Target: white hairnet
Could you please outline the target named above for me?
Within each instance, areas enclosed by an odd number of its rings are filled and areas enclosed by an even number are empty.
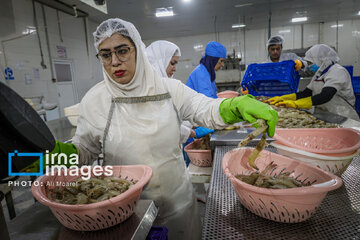
[[[305,54],[304,60],[309,61],[316,64],[316,65],[321,66],[325,64],[327,65],[332,63],[332,62],[336,63],[340,60],[337,54],[333,49],[328,46],[324,44],[317,44],[310,48]]]
[[[135,45],[136,49],[136,71],[129,83],[123,84],[118,83],[111,78],[103,67],[103,74],[105,83],[112,96],[117,97],[122,97],[143,96],[154,95],[159,93],[163,93],[163,90],[155,87],[157,81],[160,77],[152,67],[147,58],[145,52],[145,46],[138,31],[132,23],[116,18],[109,19],[101,23],[93,34],[94,38],[94,44],[97,52],[101,42],[110,37],[115,33],[118,33],[131,39]]]
[[[269,46],[278,44],[282,45],[284,42],[284,38],[282,36],[278,35],[270,37],[268,41],[267,42],[267,47],[269,47]]]
[[[113,18],[105,21],[101,23],[93,34],[94,38],[94,44],[97,54],[98,52],[98,47],[101,43],[103,41],[107,38],[111,37],[114,33],[118,33],[122,35],[130,38],[135,42],[141,42],[143,46],[139,46],[145,49],[145,45],[142,42],[140,35],[135,27],[132,23],[117,18]]]
[[[158,73],[163,77],[168,77],[166,71],[167,68],[173,56],[181,56],[181,53],[179,47],[175,44],[171,42],[163,40],[159,40],[152,43],[146,48],[146,53],[149,61]]]

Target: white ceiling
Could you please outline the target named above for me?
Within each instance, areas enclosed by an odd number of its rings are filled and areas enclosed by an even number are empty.
[[[143,39],[154,39],[211,33],[215,33],[215,24],[217,32],[232,31],[231,25],[237,23],[244,23],[245,18],[246,29],[267,28],[269,23],[269,12],[272,12],[271,26],[276,27],[294,24],[290,22],[291,18],[296,16],[298,12],[305,12],[309,20],[305,23],[312,23],[342,20],[356,18],[360,18],[357,14],[360,9],[360,0],[262,0],[192,0],[186,3],[181,0],[107,0],[108,15],[100,14],[90,14],[90,18],[100,23],[102,21],[109,18],[118,17],[131,22],[135,25],[141,34]],[[176,16],[159,18],[155,17],[155,10],[162,7],[172,7]],[[245,4],[246,6],[236,8],[234,6],[240,4]],[[249,3],[253,5],[246,5]]]

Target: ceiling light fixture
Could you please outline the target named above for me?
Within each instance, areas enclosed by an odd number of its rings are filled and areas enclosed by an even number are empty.
[[[155,16],[158,17],[165,17],[174,16],[174,14],[172,8],[173,7],[170,7],[166,8],[157,8],[156,11]]]
[[[306,17],[295,17],[297,18],[293,18],[292,17],[291,22],[295,23],[293,22],[303,22],[308,20],[308,18]]]
[[[192,1],[190,0],[182,0],[182,1],[187,3]]]
[[[360,11],[358,11],[357,15],[360,15]]]
[[[331,28],[336,28],[339,27],[337,28],[343,27],[343,24],[337,24],[339,25],[334,24],[336,25],[331,25]]]
[[[286,29],[284,30],[280,30],[277,32],[282,33],[289,33],[292,31],[290,29]]]
[[[233,23],[232,28],[242,28],[246,26],[245,24],[234,24]]]
[[[253,5],[253,3],[246,3],[244,4],[240,4],[234,5],[235,8],[239,8]]]
[[[194,47],[193,47],[195,51],[199,51],[203,50],[203,45],[201,44],[197,44],[199,45],[194,45]]]

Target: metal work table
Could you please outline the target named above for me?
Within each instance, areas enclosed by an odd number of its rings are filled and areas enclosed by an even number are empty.
[[[213,133],[210,140],[210,146],[213,151],[215,150],[215,147],[220,145],[223,146],[237,146],[239,142],[245,138],[248,134],[252,132],[255,128],[248,128],[240,127],[240,128],[232,130],[218,130]],[[260,141],[262,135],[259,135],[252,140],[252,142],[256,141],[254,142]],[[267,137],[267,141],[274,141],[274,139],[273,138]]]
[[[360,239],[360,157],[356,157],[342,176],[344,184],[340,189],[329,192],[319,208],[311,218],[305,222],[290,224],[274,222],[257,216],[249,211],[241,205],[230,181],[223,172],[221,164],[224,154],[236,146],[217,146],[215,150],[213,171],[207,200],[202,239],[311,239],[352,239],[356,240]],[[267,150],[276,152],[276,148],[268,146]]]
[[[61,141],[59,142],[64,142],[69,140],[75,135],[76,127],[72,126],[66,117],[62,117],[64,118],[61,118],[45,122],[54,136],[56,140]]]
[[[20,239],[29,240],[34,239],[39,240],[43,239],[45,240],[56,239],[60,240],[79,239],[95,240],[99,239],[145,239],[156,217],[158,211],[154,204],[154,202],[150,200],[142,200],[140,199],[137,204],[133,215],[122,223],[107,229],[102,230],[85,232],[86,231],[76,231],[63,227],[48,207],[37,202],[35,205],[28,209],[18,216],[8,224],[8,228],[11,239],[22,240]]]

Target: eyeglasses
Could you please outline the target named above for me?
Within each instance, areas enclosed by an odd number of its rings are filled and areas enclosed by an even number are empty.
[[[95,56],[100,59],[104,65],[110,65],[112,62],[112,55],[114,52],[119,61],[124,62],[128,61],[130,57],[131,53],[131,49],[136,47],[124,46],[122,46],[118,48],[114,48],[116,49],[112,51],[101,51]]]

